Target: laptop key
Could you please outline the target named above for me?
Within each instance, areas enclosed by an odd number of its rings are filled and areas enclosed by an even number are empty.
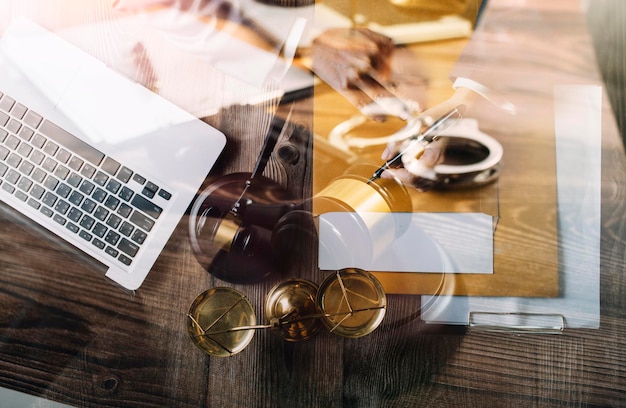
[[[68,164],[69,167],[75,171],[79,171],[79,170],[82,166],[85,163],[81,159],[75,156],[72,156]]]
[[[77,188],[78,188],[82,181],[83,180],[81,176],[75,173],[71,173],[67,179],[67,183],[71,185],[72,187]]]
[[[12,169],[10,169],[6,176],[6,180],[10,183],[13,184],[17,184],[18,181],[21,176],[18,172]]]
[[[22,177],[19,181],[17,185],[18,188],[25,192],[28,192],[32,186],[33,184],[33,182],[29,179],[25,177]]]
[[[76,233],[80,230],[78,226],[77,225],[70,222],[68,222],[66,226],[67,229],[74,233]]]
[[[70,207],[69,203],[66,202],[62,200],[59,200],[55,206],[55,209],[58,213],[62,214],[66,214]]]
[[[147,234],[141,230],[140,229],[136,229],[131,238],[132,240],[133,241],[140,245],[143,244],[143,243],[147,237]]]
[[[172,196],[173,195],[169,192],[163,189],[160,189],[158,193],[159,196],[166,200],[170,200]]]
[[[92,237],[92,235],[87,232],[83,230],[82,229],[79,233],[79,236],[83,239],[87,241],[91,241]]]
[[[65,225],[66,221],[66,219],[61,216],[57,214],[56,213],[53,217],[53,220],[59,224],[61,225]]]
[[[72,191],[71,187],[64,183],[60,183],[56,190],[56,191],[61,197],[66,198],[67,198]]]
[[[117,247],[120,250],[130,257],[134,257],[137,253],[139,249],[139,246],[125,238],[122,238],[119,243]]]
[[[7,95],[5,95],[0,102],[0,110],[2,110],[6,112],[9,112],[15,103],[15,100]]]
[[[2,183],[2,189],[6,191],[12,195],[16,188],[11,185],[6,183]]]
[[[41,197],[45,194],[46,190],[42,187],[39,185],[35,184],[30,191],[31,196],[32,196],[36,199],[41,199]]]
[[[116,215],[115,214],[111,214],[109,218],[107,219],[106,224],[112,228],[116,230],[121,223],[122,219]]]
[[[15,196],[21,201],[26,202],[28,198],[28,195],[22,191],[18,190],[16,191],[15,192]]]
[[[67,148],[69,151],[79,152],[79,155],[86,159],[94,165],[98,166],[104,158],[104,154],[65,130],[48,120],[44,120],[39,129],[41,133]]]
[[[42,166],[43,169],[50,173],[53,172],[56,167],[57,163],[53,160],[50,158],[46,158],[43,163]]]
[[[23,122],[29,126],[36,129],[40,124],[43,119],[42,116],[31,110],[27,112],[25,117],[23,118]]]
[[[109,213],[109,211],[103,207],[99,207],[95,210],[94,215],[94,217],[101,221],[104,221],[107,217]]]
[[[36,200],[31,198],[27,202],[28,205],[34,209],[37,210],[41,207],[41,204],[37,201]]]
[[[115,175],[120,167],[121,167],[121,164],[113,159],[109,157],[107,157],[102,164],[101,167],[105,172],[111,175]]]
[[[124,221],[120,227],[119,230],[123,235],[128,237],[133,232],[134,228],[134,226],[128,222],[126,221]]]
[[[68,199],[70,202],[71,203],[77,206],[79,206],[85,196],[78,192],[79,191],[74,191],[70,196]]]
[[[134,181],[141,185],[142,185],[146,182],[146,178],[138,174],[134,174],[132,178]]]
[[[43,203],[50,207],[54,206],[58,198],[55,194],[53,194],[50,192],[46,192],[42,200]]]
[[[27,161],[23,161],[18,170],[23,174],[27,176],[30,176],[35,167],[34,166],[33,164]]]
[[[30,158],[36,165],[40,165],[43,161],[45,159],[45,155],[40,151],[39,150],[35,150],[31,155]]]
[[[133,171],[129,169],[126,167],[122,167],[117,175],[117,178],[124,183],[127,183],[133,175]]]
[[[133,197],[134,193],[131,189],[127,187],[123,187],[118,195],[122,200],[127,201],[128,201]]]
[[[145,186],[142,192],[142,194],[149,198],[153,198],[159,189],[159,187],[155,184],[149,181],[148,181]]]
[[[97,188],[92,195],[92,198],[97,201],[97,202],[102,203],[107,195],[106,191],[103,190],[99,188]]]
[[[5,145],[12,150],[16,150],[20,142],[18,138],[16,136],[10,135],[9,135],[5,142]]]
[[[135,195],[131,201],[131,205],[155,219],[157,219],[163,211],[162,208],[148,200],[140,195]]]
[[[70,170],[66,167],[62,165],[59,165],[56,169],[54,173],[59,179],[65,180],[69,174]]]
[[[95,225],[91,231],[97,236],[101,238],[104,237],[105,233],[107,232],[108,228],[99,222],[95,224]]]
[[[22,126],[20,122],[14,119],[10,119],[6,127],[11,133],[16,134],[18,133],[21,127]]]
[[[11,166],[15,168],[17,168],[20,164],[22,160],[20,156],[12,152],[7,160],[7,163]]]
[[[23,125],[19,132],[19,137],[26,141],[30,141],[30,140],[34,134],[34,131],[31,129]]]
[[[94,177],[93,180],[95,183],[101,186],[105,186],[105,185],[108,180],[108,176],[104,173],[100,171],[98,171]]]
[[[80,191],[88,195],[90,195],[95,187],[96,186],[92,183],[86,180],[84,180],[81,185],[79,189],[80,189]]]
[[[54,213],[50,208],[43,206],[42,206],[40,210],[41,213],[48,217],[52,217]]]
[[[115,197],[111,196],[108,196],[104,203],[105,207],[109,208],[110,210],[115,211],[120,203],[120,200]]]
[[[71,153],[66,150],[67,149],[62,148],[57,152],[56,157],[59,161],[65,164],[67,164],[71,157]]]
[[[23,119],[23,118],[27,111],[27,109],[23,104],[19,103],[16,103],[11,110],[11,115],[20,120]]]
[[[83,212],[75,208],[71,208],[68,214],[68,218],[73,221],[78,223],[83,214]]]
[[[140,212],[136,210],[131,214],[130,221],[144,230],[149,232],[152,228],[153,227],[155,222]]]
[[[93,201],[89,199],[85,199],[83,202],[82,206],[81,204],[81,209],[87,212],[87,213],[91,213],[96,207],[97,204]]]
[[[132,262],[132,259],[128,257],[123,254],[120,254],[120,256],[118,258],[119,261],[123,264],[127,266],[130,266]]]
[[[86,215],[81,219],[80,224],[80,226],[86,229],[87,230],[91,230],[95,222],[96,221],[92,218]]]
[[[105,239],[106,242],[112,245],[116,245],[120,238],[121,238],[120,234],[117,233],[113,231],[109,231],[106,236]]]
[[[96,171],[96,168],[91,165],[87,163],[85,163],[81,170],[81,174],[87,178],[92,178]]]
[[[109,246],[109,247],[106,248],[105,251],[107,254],[115,258],[116,258],[119,253],[115,248]]]
[[[52,141],[48,141],[42,150],[46,153],[51,156],[54,156],[56,153],[59,147],[57,144]]]
[[[43,183],[45,187],[52,191],[54,191],[58,185],[59,184],[59,180],[54,177],[50,175],[49,175]]]
[[[115,194],[119,191],[121,187],[121,183],[118,181],[114,179],[112,179],[107,183],[106,188],[107,190],[112,193]]]
[[[43,182],[47,175],[42,169],[36,168],[33,172],[31,176],[33,179],[34,180],[39,183],[43,183]]]
[[[104,249],[106,245],[105,243],[97,239],[94,239],[92,242],[93,245],[100,249]]]
[[[118,214],[124,218],[128,218],[130,215],[132,211],[132,207],[125,203],[122,203],[119,207],[117,211],[117,215]]]

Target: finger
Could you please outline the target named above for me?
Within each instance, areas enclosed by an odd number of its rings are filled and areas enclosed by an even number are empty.
[[[356,78],[358,74],[345,71],[341,71],[335,67],[322,67],[318,64],[317,69],[317,75],[335,90],[343,96],[365,116],[373,120],[378,121],[391,114],[395,116],[407,116],[406,112],[408,108],[404,103],[379,85],[376,89],[375,85],[369,86],[358,86],[364,82]]]
[[[387,145],[381,155],[381,159],[387,161],[392,159],[400,150],[400,142],[395,141],[391,140]]]
[[[413,118],[408,121],[406,126],[399,130],[389,137],[388,143],[381,155],[382,160],[390,160],[397,154],[406,147],[407,140],[419,134],[425,126],[424,120],[428,119],[421,115],[419,117]]]
[[[358,88],[377,104],[386,113],[404,120],[407,120],[416,114],[405,102],[380,82],[375,79],[374,77],[361,75],[356,79],[354,81],[354,86]]]
[[[413,175],[409,173],[406,169],[402,168],[396,169],[386,169],[381,175],[381,179],[394,180],[404,185],[411,185],[411,182],[414,177]]]
[[[383,172],[381,176],[382,179],[394,180],[399,183],[406,186],[412,187],[420,191],[427,191],[433,188],[437,185],[437,180],[424,177],[415,176],[407,171],[406,169],[401,168],[399,169],[388,169]]]
[[[433,168],[437,165],[442,163],[445,158],[445,145],[443,141],[439,140],[428,145],[428,146],[423,152],[420,157],[417,158],[423,166],[429,168]]]
[[[403,153],[402,160],[402,165],[409,173],[415,176],[433,179],[437,178],[434,168],[444,161],[444,152],[445,150],[439,142],[436,142],[426,146],[420,143],[416,143],[416,146],[412,146]]]

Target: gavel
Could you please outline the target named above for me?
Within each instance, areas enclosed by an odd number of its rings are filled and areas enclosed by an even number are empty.
[[[245,173],[237,173],[222,177],[207,187],[199,196],[192,207],[189,228],[191,243],[198,260],[208,271],[223,280],[234,283],[251,283],[260,281],[282,271],[283,266],[288,264],[301,253],[303,242],[317,242],[317,221],[320,215],[329,212],[410,212],[412,208],[410,196],[405,187],[392,180],[369,179],[376,166],[363,164],[351,167],[343,174],[330,182],[328,186],[311,198],[300,200],[290,199],[289,194],[276,183],[266,177]]]

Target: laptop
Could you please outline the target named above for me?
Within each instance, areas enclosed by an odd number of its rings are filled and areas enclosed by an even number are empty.
[[[226,139],[222,133],[154,93],[112,70],[99,61],[28,19],[19,17],[14,20],[0,38],[0,200],[84,253],[107,267],[106,276],[124,288],[134,290],[140,287],[225,145]]]

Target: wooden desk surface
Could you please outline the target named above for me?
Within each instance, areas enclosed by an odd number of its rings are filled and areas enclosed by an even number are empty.
[[[288,343],[267,331],[257,332],[246,350],[230,358],[207,357],[193,346],[185,329],[185,315],[194,298],[208,288],[223,285],[234,287],[246,294],[261,318],[265,294],[277,282],[287,277],[302,276],[319,283],[325,276],[302,265],[285,275],[252,285],[236,285],[223,282],[208,274],[198,263],[189,244],[187,218],[183,219],[142,288],[132,295],[106,282],[99,269],[18,219],[3,215],[0,224],[0,386],[77,406],[264,407],[295,406],[302,407],[459,406],[544,406],[567,405],[622,406],[626,395],[626,354],[625,237],[626,169],[624,153],[615,125],[607,110],[602,141],[602,197],[600,329],[594,330],[567,330],[560,335],[476,333],[428,327],[419,321],[419,296],[388,296],[388,312],[381,328],[361,339],[345,339],[324,331],[308,342]],[[433,59],[427,69],[433,74],[428,93],[430,103],[443,99],[449,92],[446,76],[466,40],[419,45],[416,51]],[[230,133],[245,126],[232,120],[261,115],[256,108],[244,107],[209,119]],[[236,152],[237,162],[221,162],[213,175],[249,169],[257,153],[241,149]],[[312,100],[298,102],[293,119],[305,127],[312,128]],[[305,195],[312,184],[309,166],[301,168]],[[351,111],[339,98],[336,113]]]

